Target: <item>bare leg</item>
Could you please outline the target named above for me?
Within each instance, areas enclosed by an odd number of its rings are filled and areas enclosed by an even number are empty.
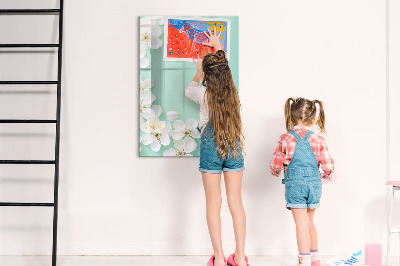
[[[310,234],[310,238],[311,242],[310,249],[313,250],[318,250],[318,242],[317,233],[313,219],[316,209],[307,209],[307,211],[310,223],[310,230],[309,228]]]
[[[215,257],[214,266],[224,266],[224,255],[222,247],[221,230],[221,220],[220,216],[221,202],[221,191],[220,186],[221,174],[214,174],[206,173],[202,172],[203,185],[204,187],[206,198],[206,214],[208,227],[210,236],[214,251]]]
[[[309,217],[307,213],[307,209],[297,209],[291,208],[292,212],[296,225],[296,232],[298,248],[299,253],[302,254],[310,253],[311,242],[310,235],[310,222]]]
[[[225,181],[228,204],[230,212],[232,216],[235,236],[236,244],[235,256],[234,260],[237,265],[242,266],[246,266],[247,264],[245,260],[245,252],[244,254],[246,231],[246,218],[242,202],[241,192],[242,188],[242,183],[243,171],[238,172],[224,172],[224,177]]]

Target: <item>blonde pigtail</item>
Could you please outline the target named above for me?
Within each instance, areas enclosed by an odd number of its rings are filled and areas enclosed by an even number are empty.
[[[314,106],[316,104],[318,104],[320,108],[319,112],[318,121],[317,119],[317,124],[321,132],[322,133],[326,133],[325,124],[325,117],[323,105],[323,102],[322,102],[318,100],[314,100],[313,102]]]
[[[296,100],[292,98],[289,98],[286,100],[284,113],[285,115],[285,119],[286,127],[287,131],[289,131],[293,129],[293,123],[291,113],[291,101],[293,102]]]

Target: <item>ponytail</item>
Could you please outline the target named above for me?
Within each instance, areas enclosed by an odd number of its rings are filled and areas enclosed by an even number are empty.
[[[318,100],[313,100],[313,105],[318,104],[320,108],[319,114],[317,122],[316,122],[321,132],[322,133],[326,133],[325,126],[325,117],[323,105],[323,102],[322,102]]]
[[[225,54],[224,50],[218,50],[217,52],[216,50],[214,57],[214,61],[217,63],[226,62],[226,63],[228,62]]]
[[[294,99],[292,98],[288,98],[285,104],[285,111],[284,109],[285,119],[286,127],[287,131],[288,131],[292,130],[294,125],[293,124],[292,116],[291,111],[291,105],[290,101],[294,102]]]

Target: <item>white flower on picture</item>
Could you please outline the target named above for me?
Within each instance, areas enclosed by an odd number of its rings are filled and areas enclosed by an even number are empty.
[[[162,42],[160,38],[160,37],[162,33],[161,28],[159,25],[155,24],[150,24],[152,25],[142,26],[140,28],[140,68],[146,68],[150,65],[149,60],[146,55],[149,46],[152,49],[157,49],[162,46]],[[142,18],[141,20],[141,25],[145,25],[147,24],[142,24]]]
[[[141,113],[141,118],[140,122],[142,122],[144,118],[145,119],[149,119],[155,117],[159,117],[162,111],[162,107],[159,105],[152,105],[151,108],[147,109],[146,110],[146,111]]]
[[[140,42],[140,59],[144,58],[148,59],[144,56],[146,56],[147,48],[147,46],[143,45],[142,47],[142,42]]]
[[[147,48],[150,47],[150,49],[157,49],[162,46],[162,42],[160,38],[162,32],[160,27],[157,23],[158,19],[153,19],[150,17],[140,18],[140,37],[139,35],[140,43],[140,68],[147,68],[150,64],[149,60],[146,55],[147,53]]]
[[[149,61],[146,55],[147,51],[147,49],[151,43],[151,38],[150,27],[140,27],[140,68],[147,68],[149,65]]]
[[[184,139],[175,140],[174,143],[174,148],[169,149],[163,153],[163,156],[180,156],[178,157],[187,156],[193,156],[193,155],[189,153],[193,152],[197,147],[197,143],[191,138],[186,138]]]
[[[151,91],[151,89],[154,85],[154,81],[150,78],[143,80],[140,77],[139,91],[140,89],[140,122],[144,122],[143,118],[148,119],[153,117],[157,117],[161,114],[162,110],[161,106],[159,105],[152,105],[152,104],[156,98],[156,97]]]
[[[144,56],[147,50],[148,49],[146,48],[151,46],[151,27],[147,26],[141,26],[140,29],[140,53],[141,57]]]
[[[140,68],[147,68],[149,65],[149,61],[146,56],[142,57],[140,59]]]
[[[179,115],[177,111],[169,111],[168,113],[167,111],[166,117],[167,115],[167,120],[172,123],[174,123],[179,117]]]
[[[150,145],[151,149],[155,152],[159,151],[162,145],[167,147],[170,143],[170,134],[172,130],[170,123],[165,121],[159,121],[159,117],[153,117],[140,124],[140,128],[144,133],[142,136],[142,143],[145,145]]]
[[[143,113],[147,113],[151,111],[151,106],[154,101],[156,98],[156,96],[149,90],[142,90],[144,91],[140,91],[140,112]]]
[[[154,81],[150,78],[148,78],[144,80],[141,79],[141,78],[140,76],[140,81],[139,88],[140,91],[149,90],[154,86]]]
[[[146,26],[155,25],[163,25],[164,23],[164,17],[162,16],[144,16],[140,18],[140,25]]]
[[[197,128],[198,123],[195,119],[191,118],[189,118],[186,123],[180,120],[176,120],[173,124],[174,131],[172,133],[172,137],[174,140],[178,140],[183,138],[186,137],[200,138],[201,134]]]
[[[152,49],[157,49],[162,46],[162,42],[160,38],[160,37],[162,33],[161,27],[158,25],[152,25],[150,26],[140,27],[140,53],[141,57],[142,55],[144,56],[147,50],[147,47],[150,47]]]

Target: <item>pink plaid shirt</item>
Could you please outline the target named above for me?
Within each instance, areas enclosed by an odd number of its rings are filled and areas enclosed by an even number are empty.
[[[275,151],[272,159],[270,165],[271,174],[275,176],[279,176],[283,165],[285,171],[289,164],[294,153],[297,141],[295,137],[289,133],[284,133],[286,134],[281,135],[278,142],[278,146]],[[310,145],[316,157],[319,166],[322,171],[322,178],[331,179],[334,169],[334,161],[330,155],[324,139],[323,137],[316,134],[311,134],[308,139]],[[304,136],[310,129],[309,127],[301,126],[296,126],[292,129],[301,137],[305,137]]]

